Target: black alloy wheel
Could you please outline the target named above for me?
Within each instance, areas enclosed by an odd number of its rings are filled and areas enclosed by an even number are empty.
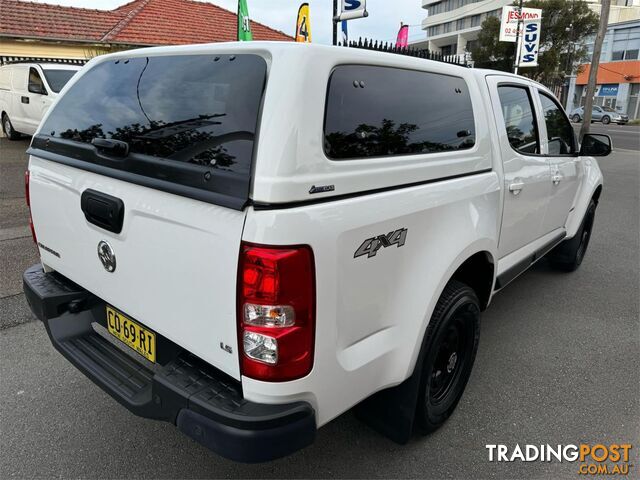
[[[460,282],[452,280],[445,288],[437,304],[427,330],[426,351],[422,367],[422,375],[418,401],[417,422],[423,433],[429,433],[440,427],[453,412],[461,397],[471,372],[478,346],[480,326],[480,307],[478,299],[473,289]]]

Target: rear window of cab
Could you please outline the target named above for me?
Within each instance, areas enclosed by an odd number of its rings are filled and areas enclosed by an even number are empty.
[[[80,167],[120,177],[133,174],[137,183],[145,183],[145,178],[151,181],[151,187],[173,190],[170,184],[187,187],[178,193],[188,196],[207,197],[206,192],[232,197],[237,207],[248,200],[254,143],[266,78],[267,64],[261,56],[252,54],[224,55],[190,55],[147,56],[105,61],[96,65],[79,78],[59,101],[44,123],[32,147],[61,155]],[[101,139],[126,143],[126,154],[116,159]]]
[[[324,145],[326,156],[335,160],[425,154],[469,149],[475,145],[475,127],[472,103],[466,83],[462,78],[448,75],[389,67],[358,65],[343,65],[335,68],[330,77],[327,95],[324,129]]]

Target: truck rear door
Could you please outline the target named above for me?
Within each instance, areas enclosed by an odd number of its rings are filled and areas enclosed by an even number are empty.
[[[504,172],[505,192],[499,247],[499,254],[501,258],[517,250],[543,235],[543,222],[551,190],[551,177],[547,159],[541,155],[541,143],[538,123],[536,119],[533,94],[528,84],[509,77],[491,75],[487,77],[496,124],[500,140],[500,148]]]
[[[36,236],[43,263],[103,299],[109,316],[119,312],[145,328],[170,340],[237,379],[239,375],[236,315],[236,281],[239,250],[249,191],[253,148],[266,76],[266,60],[255,54],[204,54],[147,56],[133,53],[131,57],[111,57],[88,66],[52,108],[32,142],[30,152],[30,198]]]

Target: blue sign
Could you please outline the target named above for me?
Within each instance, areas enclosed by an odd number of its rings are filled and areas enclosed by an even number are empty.
[[[616,97],[618,93],[618,89],[619,85],[617,84],[603,84],[602,86],[601,84],[599,91],[598,96],[603,96]]]

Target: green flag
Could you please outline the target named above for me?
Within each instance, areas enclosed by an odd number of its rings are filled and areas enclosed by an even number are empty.
[[[238,12],[237,16],[238,22],[238,33],[237,37],[238,41],[249,41],[253,40],[251,29],[250,20],[246,0],[238,0]]]

